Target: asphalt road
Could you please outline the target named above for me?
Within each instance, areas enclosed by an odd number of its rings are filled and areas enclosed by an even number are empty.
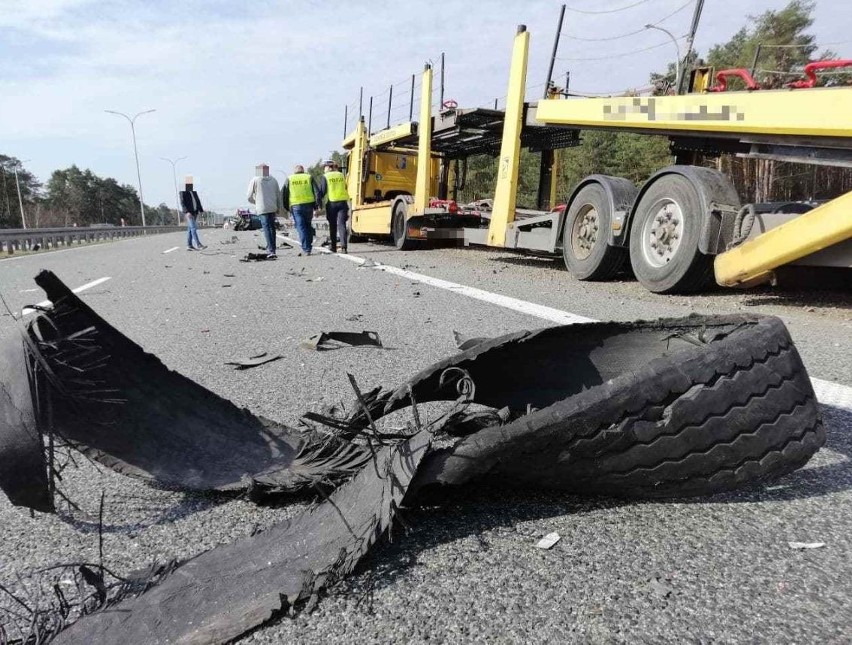
[[[537,491],[464,488],[442,503],[408,513],[409,532],[376,549],[359,572],[323,601],[313,613],[282,619],[243,638],[243,642],[760,642],[839,643],[852,641],[852,389],[840,388],[847,402],[823,406],[829,441],[805,469],[762,488],[695,501],[632,503]],[[0,290],[14,311],[44,299],[31,279],[40,268],[52,269],[72,288],[109,276],[80,296],[117,327],[176,370],[257,413],[292,424],[305,410],[352,399],[346,373],[353,373],[363,387],[393,384],[455,351],[452,330],[479,337],[554,324],[548,320],[399,275],[321,254],[304,259],[284,250],[276,263],[241,263],[236,260],[261,240],[254,232],[239,233],[237,244],[224,244],[234,233],[203,230],[207,252],[186,253],[180,233],[0,261]],[[351,245],[353,255],[594,319],[626,319],[736,311],[778,314],[788,325],[812,376],[852,387],[852,295],[849,291],[807,292],[768,289],[687,297],[656,297],[630,281],[591,285],[574,281],[556,262],[491,251],[444,249],[403,254],[386,245]],[[105,490],[105,552],[107,565],[124,572],[161,557],[187,557],[292,516],[304,507],[304,502],[262,508],[246,501],[160,491],[84,462],[66,478],[65,489],[83,509],[35,517],[0,500],[0,582],[20,589],[15,574],[60,561],[97,559],[97,501]],[[320,353],[301,348],[299,341],[322,330],[377,331],[388,349],[356,348]],[[263,351],[283,353],[284,360],[237,373],[223,362]],[[535,541],[554,530],[563,537],[549,552],[534,548]],[[1,315],[0,338],[16,332],[11,316]],[[825,542],[821,549],[793,550],[789,542]]]

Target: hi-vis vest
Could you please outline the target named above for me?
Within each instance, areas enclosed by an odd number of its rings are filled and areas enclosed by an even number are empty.
[[[350,200],[346,187],[346,179],[342,172],[338,171],[331,171],[324,174],[328,188],[328,202],[342,202]]]
[[[311,177],[308,173],[297,173],[289,176],[289,201],[291,206],[295,206],[305,204],[313,204],[316,200],[313,189]]]

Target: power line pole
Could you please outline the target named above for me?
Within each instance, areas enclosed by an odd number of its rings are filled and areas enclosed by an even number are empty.
[[[138,153],[135,131],[135,121],[139,116],[150,113],[155,112],[155,108],[135,114],[132,118],[121,112],[110,110],[104,110],[106,112],[124,117],[129,123],[131,127],[132,136],[137,173],[138,186],[139,192],[140,208],[142,220],[142,226],[146,227],[146,220],[142,190],[141,174]]]
[[[175,188],[177,211],[177,225],[180,226],[180,216],[181,208],[179,195],[178,186],[176,178],[176,165],[178,162],[187,158],[186,156],[173,160],[167,158],[161,157],[161,159],[167,161],[172,165],[173,170],[174,190]]]
[[[19,159],[14,167],[15,178],[17,193],[19,204],[22,223],[22,228],[26,230],[27,226],[20,187],[18,171],[18,167],[23,167],[22,164],[28,160],[21,161]]]
[[[704,0],[696,0],[691,26],[686,41],[686,51],[685,58],[681,65],[681,71],[684,72],[686,67],[689,63],[692,54],[694,41],[704,4]],[[682,73],[676,86],[676,92],[679,94],[683,93],[683,78],[686,75]]]

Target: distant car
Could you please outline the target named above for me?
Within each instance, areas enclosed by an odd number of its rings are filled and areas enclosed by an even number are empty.
[[[115,224],[107,223],[94,223],[89,225],[90,228],[113,228],[117,226]]]

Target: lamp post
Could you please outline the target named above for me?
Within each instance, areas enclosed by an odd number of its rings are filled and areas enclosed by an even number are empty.
[[[15,178],[16,184],[17,194],[19,202],[22,224],[22,228],[25,229],[27,228],[24,209],[22,200],[22,196],[19,183],[18,168],[23,167],[23,163],[30,161],[29,159],[22,161],[18,160],[14,167]]]
[[[674,87],[676,88],[676,92],[679,92],[681,81],[681,52],[679,44],[674,35],[668,30],[659,26],[651,24],[646,24],[644,29],[655,29],[663,32],[668,35],[674,44],[677,52],[676,69],[676,78]]]
[[[140,208],[142,220],[142,226],[145,227],[146,223],[144,205],[144,201],[142,191],[141,175],[138,154],[135,132],[135,121],[139,116],[156,111],[155,108],[138,113],[133,118],[121,112],[110,110],[105,110],[105,112],[121,116],[127,119],[131,127],[136,165],[139,192]]]
[[[188,157],[184,156],[173,160],[167,158],[161,157],[161,159],[167,161],[172,165],[173,170],[173,174],[174,186],[176,195],[177,215],[177,225],[180,226],[180,218],[181,208],[177,182],[176,179],[176,165],[178,162],[187,158]]]

